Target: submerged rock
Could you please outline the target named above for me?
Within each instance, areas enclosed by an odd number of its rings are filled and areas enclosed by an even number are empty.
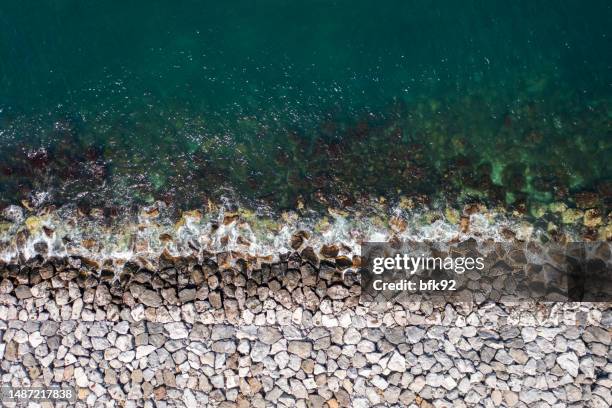
[[[588,209],[600,206],[600,199],[598,194],[593,192],[586,191],[578,193],[574,196],[574,199],[578,208],[583,209]]]
[[[602,212],[597,209],[590,209],[585,211],[583,220],[583,224],[587,227],[591,228],[595,228],[602,224],[602,217],[601,213]]]

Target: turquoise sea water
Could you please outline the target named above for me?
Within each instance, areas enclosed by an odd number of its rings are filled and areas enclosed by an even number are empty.
[[[164,1],[103,2],[58,0],[31,2],[7,1],[0,4],[0,204],[29,200],[31,204],[78,202],[82,206],[121,206],[163,199],[186,209],[226,195],[279,208],[294,208],[298,202],[316,206],[349,206],[371,196],[413,196],[424,202],[478,200],[522,209],[533,203],[572,199],[576,193],[594,193],[604,206],[612,202],[612,3],[604,1],[513,2],[491,1],[307,1],[168,2]]]

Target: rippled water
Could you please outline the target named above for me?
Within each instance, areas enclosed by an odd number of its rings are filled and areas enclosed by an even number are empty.
[[[319,1],[302,2],[270,1],[224,3],[204,1],[116,3],[60,0],[51,2],[5,2],[0,8],[0,203],[7,204],[27,199],[30,204],[77,202],[81,206],[122,206],[164,200],[186,209],[226,195],[279,208],[349,206],[372,197],[409,195],[427,204],[439,200],[453,203],[478,200],[520,209],[539,201],[566,200],[583,191],[595,193],[600,204],[609,206],[612,193],[612,83],[611,4],[604,1],[561,1],[550,4],[533,2]]]

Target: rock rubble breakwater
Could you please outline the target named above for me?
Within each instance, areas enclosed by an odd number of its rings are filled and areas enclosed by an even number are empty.
[[[604,303],[494,304],[449,304],[426,302],[368,304],[361,301],[358,275],[344,272],[337,264],[323,260],[315,264],[295,251],[257,269],[220,266],[213,258],[203,262],[190,258],[161,259],[155,271],[128,262],[119,276],[98,270],[74,258],[34,259],[22,265],[6,264],[0,265],[0,364],[4,385],[74,386],[79,391],[76,406],[176,407],[270,407],[346,407],[543,406],[608,407],[612,402],[610,372],[612,310]]]

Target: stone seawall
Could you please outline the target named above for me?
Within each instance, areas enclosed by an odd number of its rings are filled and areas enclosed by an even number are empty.
[[[35,260],[21,266],[0,265],[0,374],[3,385],[70,385],[79,389],[77,407],[270,407],[430,407],[493,406],[536,407],[608,407],[612,405],[612,357],[611,342],[612,312],[607,304],[482,304],[366,304],[361,302],[358,276],[344,272],[333,263],[312,264],[295,254],[253,272],[239,266],[221,270],[214,261],[163,260],[157,272],[126,266],[122,275],[95,271],[76,258],[49,261]]]

